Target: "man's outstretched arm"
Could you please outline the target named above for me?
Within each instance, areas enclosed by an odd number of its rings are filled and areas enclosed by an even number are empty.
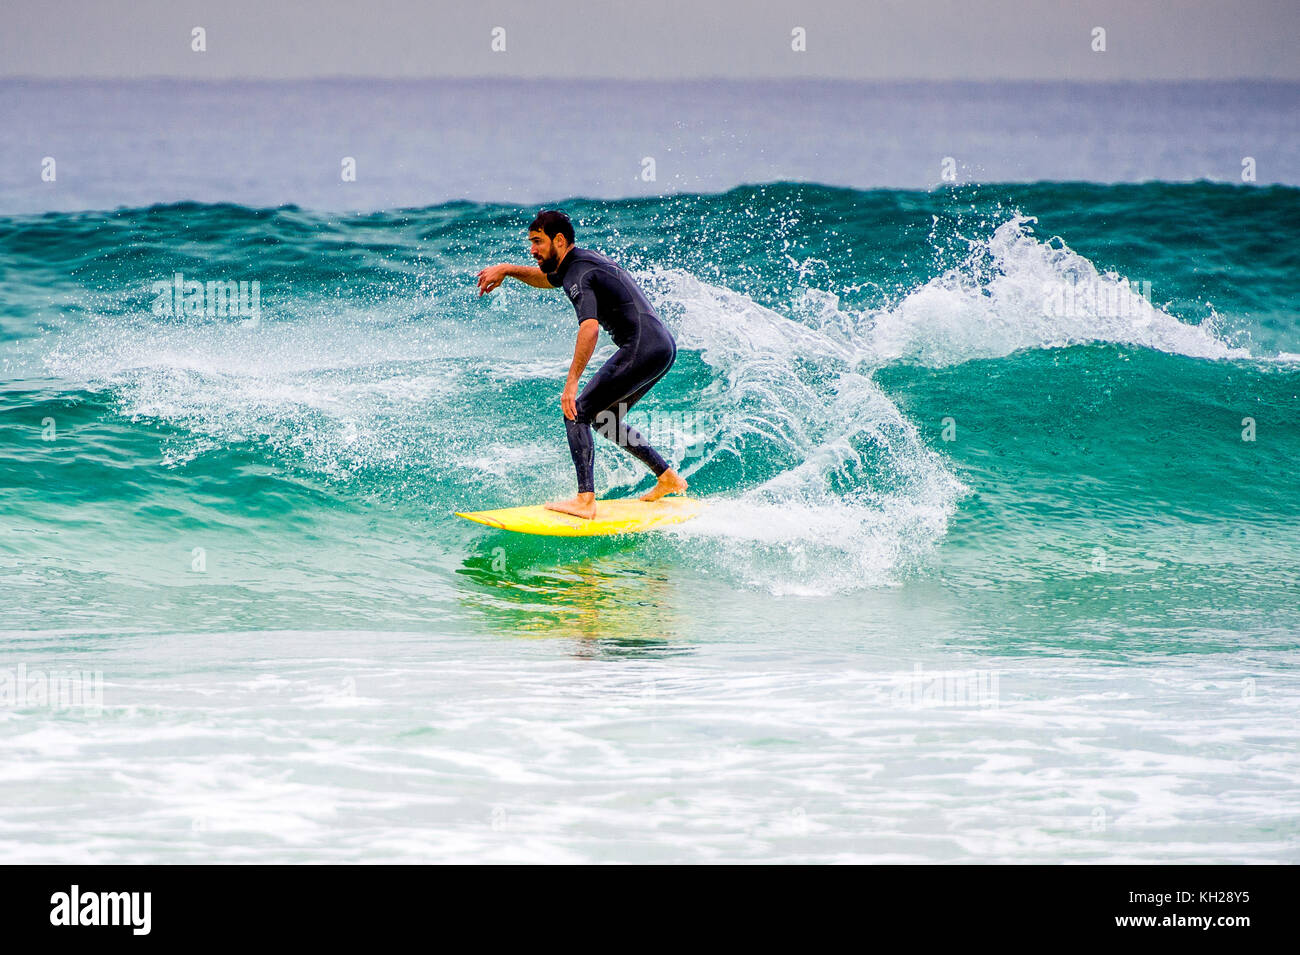
[[[487,267],[477,274],[477,283],[480,296],[489,293],[502,284],[506,277],[514,278],[532,287],[548,289],[553,287],[544,273],[540,268],[510,264],[506,263]]]

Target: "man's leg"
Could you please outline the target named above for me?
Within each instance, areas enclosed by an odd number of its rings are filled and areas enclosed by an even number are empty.
[[[683,493],[687,490],[687,483],[641,435],[636,429],[624,423],[623,418],[630,407],[649,390],[649,385],[633,399],[619,405],[616,412],[616,433],[620,445],[644,463],[656,477],[656,486],[639,497],[644,501],[654,501],[668,494]]]
[[[623,404],[625,409],[638,400],[667,372],[675,358],[675,352],[649,361],[636,361],[637,356],[621,347],[593,376],[576,399],[576,420],[564,419],[566,432],[578,482],[578,495],[573,500],[547,503],[549,508],[589,519],[594,516],[594,446],[591,426],[599,413]],[[661,477],[671,475],[684,491],[685,485],[634,428],[637,445],[623,444]],[[652,500],[670,491],[653,492],[642,499]],[[614,417],[616,424],[622,416],[616,412]],[[618,434],[617,423],[612,433]],[[665,470],[656,470],[656,464]]]
[[[593,407],[599,407],[596,402],[613,400],[625,387],[621,380],[625,376],[630,356],[621,348],[596,371],[576,400],[577,419],[564,418],[567,439],[575,469],[578,487],[578,495],[570,500],[548,502],[547,508],[587,519],[595,517],[594,472],[594,441],[592,435]]]
[[[596,416],[596,428],[602,435],[620,446],[646,465],[657,478],[656,486],[641,496],[641,500],[653,501],[671,493],[685,493],[687,484],[659,453],[636,429],[625,422],[626,413],[665,375],[671,366],[671,360],[668,366],[652,379],[622,400],[607,408]]]
[[[625,422],[626,413],[665,375],[667,370],[631,394],[597,414],[594,421],[595,429],[604,437],[627,451],[647,466],[657,477],[669,469],[669,465],[638,430]]]

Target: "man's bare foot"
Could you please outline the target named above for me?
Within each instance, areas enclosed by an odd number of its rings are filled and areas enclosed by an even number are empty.
[[[655,501],[668,494],[683,493],[687,490],[687,482],[671,468],[659,476],[655,487],[641,496],[640,501]]]
[[[544,506],[548,509],[569,514],[587,520],[594,519],[596,513],[595,492],[578,493],[575,498],[564,501],[551,501]]]

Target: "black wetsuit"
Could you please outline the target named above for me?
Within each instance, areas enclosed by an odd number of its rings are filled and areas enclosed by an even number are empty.
[[[595,317],[617,345],[617,351],[594,374],[576,399],[577,420],[564,419],[580,492],[594,492],[594,450],[592,426],[647,465],[656,477],[668,470],[668,464],[635,429],[624,425],[624,414],[668,372],[677,354],[674,340],[630,275],[606,256],[575,246],[547,278],[552,286],[563,288],[575,307],[579,324]]]

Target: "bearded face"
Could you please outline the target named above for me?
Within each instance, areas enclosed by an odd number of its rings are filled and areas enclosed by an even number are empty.
[[[553,239],[547,236],[541,230],[529,233],[531,253],[541,271],[549,273],[554,271],[558,266],[560,258]]]

